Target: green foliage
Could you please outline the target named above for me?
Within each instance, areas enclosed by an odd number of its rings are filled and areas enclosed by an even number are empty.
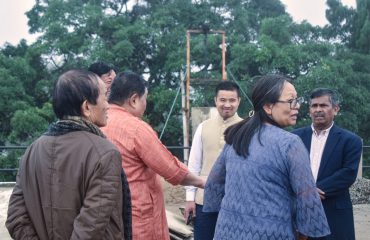
[[[4,168],[4,171],[0,172],[0,182],[14,182],[16,181],[17,169],[19,166],[19,162],[24,152],[24,150],[17,150],[11,149],[13,150],[4,150],[0,152],[0,165],[3,170]]]
[[[17,110],[11,119],[11,126],[12,130],[9,136],[9,142],[20,145],[26,145],[30,143],[37,138],[43,133],[47,131],[48,124],[54,120],[54,116],[52,110],[51,104],[46,102],[42,109],[35,107],[31,107],[24,110]]]
[[[358,8],[357,6],[358,10],[356,13],[354,18],[353,29],[351,40],[352,45],[351,46],[358,51],[365,54],[370,54],[370,47],[369,43],[370,39],[370,0],[358,0],[357,2]]]
[[[343,43],[348,45],[351,40],[351,34],[353,30],[353,23],[356,12],[354,9],[350,8],[350,9],[343,5],[340,0],[326,0],[327,4],[329,8],[326,11],[326,17],[330,24],[323,29],[323,36],[329,39],[338,39]],[[362,1],[364,0],[359,0]]]
[[[167,88],[163,86],[156,86],[150,89],[150,94],[148,95],[148,99],[147,110],[145,115],[148,120],[148,123],[159,133],[163,131],[164,125],[170,113],[170,110],[173,103],[175,104],[169,120],[163,135],[162,140],[168,145],[177,146],[182,144],[182,136],[181,113],[181,95],[179,94],[176,101],[175,100],[176,94],[178,89],[171,89]]]
[[[191,29],[203,30],[205,34],[191,34],[191,78],[209,78],[221,80],[221,36],[208,33],[208,30],[225,30],[227,38],[226,59],[229,79],[237,81],[248,95],[256,79],[263,74],[272,73],[284,74],[293,79],[299,95],[307,95],[314,87],[332,87],[341,94],[341,111],[335,122],[355,132],[363,138],[365,144],[370,145],[370,109],[367,105],[370,98],[370,0],[357,0],[357,9],[345,7],[339,0],[326,0],[328,7],[326,14],[329,24],[322,28],[313,26],[306,22],[294,23],[279,0],[237,0],[224,1],[220,0],[200,1],[183,0],[131,1],[133,6],[128,5],[128,0],[39,0],[27,14],[30,33],[40,33],[38,41],[29,47],[23,39],[17,46],[6,44],[0,50],[0,144],[28,144],[46,130],[48,124],[54,120],[50,103],[53,81],[64,71],[71,68],[85,68],[97,59],[112,63],[121,70],[132,70],[147,77],[150,85],[148,104],[145,118],[159,134],[162,130],[186,66],[186,30]],[[179,96],[162,139],[166,145],[182,145],[181,105]],[[192,84],[191,106],[213,106],[214,85],[206,83],[199,85]],[[310,119],[307,113],[307,106],[301,106],[299,126],[309,124]],[[243,116],[252,108],[250,104],[243,95],[239,113]],[[9,153],[3,153],[0,159],[8,159]]]

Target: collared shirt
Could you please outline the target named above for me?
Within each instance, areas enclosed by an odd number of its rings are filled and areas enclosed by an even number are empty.
[[[108,111],[108,121],[107,126],[102,129],[108,139],[116,145],[122,156],[122,166],[127,176],[131,192],[132,204],[132,225],[133,239],[158,240],[169,240],[169,234],[164,205],[164,198],[160,176],[173,185],[179,184],[185,177],[188,173],[187,167],[168,151],[165,146],[161,143],[153,129],[141,119],[134,116],[122,107],[110,103]]]
[[[324,150],[325,146],[330,130],[333,126],[334,122],[333,122],[330,127],[324,130],[323,130],[319,133],[314,129],[313,124],[311,125],[312,131],[312,136],[310,154],[310,161],[312,173],[315,181],[317,181],[317,178],[321,162],[322,155]]]
[[[188,167],[189,171],[198,176],[200,175],[201,167],[202,167],[203,151],[203,147],[202,140],[201,136],[203,123],[200,123],[195,133],[193,138],[192,145],[189,157]],[[186,201],[194,201],[195,199],[195,193],[197,188],[192,186],[185,186],[186,192]]]
[[[202,135],[203,125],[204,121],[198,125],[198,126],[193,138],[192,144],[189,157],[188,168],[190,172],[198,176],[199,176],[202,169],[203,155],[203,148]],[[185,187],[186,191],[186,201],[194,201],[197,188],[192,186],[187,186]],[[217,114],[217,118],[219,118],[222,122],[221,129],[220,129],[223,133],[227,128],[226,124],[230,122],[230,121],[234,119],[234,116],[238,116],[236,112],[235,115],[225,120],[223,120],[219,114]],[[224,135],[221,135],[219,140],[221,145],[223,146],[225,144]]]

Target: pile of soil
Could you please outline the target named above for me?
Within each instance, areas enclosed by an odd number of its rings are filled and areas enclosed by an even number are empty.
[[[350,190],[351,198],[353,204],[370,204],[370,180],[365,178],[360,178],[355,181],[355,183],[351,186]]]
[[[185,202],[185,191],[184,187],[179,185],[175,186],[173,186],[170,184],[164,181],[163,182],[163,188],[165,197],[165,201],[166,205],[183,205]]]

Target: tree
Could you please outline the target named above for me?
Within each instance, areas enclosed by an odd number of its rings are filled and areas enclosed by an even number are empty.
[[[11,119],[11,128],[12,130],[8,138],[11,143],[15,143],[17,145],[27,145],[40,136],[45,133],[48,127],[49,123],[55,120],[55,117],[53,113],[51,103],[46,103],[42,108],[30,107],[24,110],[17,110]]]
[[[50,98],[51,81],[49,73],[43,63],[38,46],[28,46],[23,39],[17,46],[7,44],[0,49],[0,125],[2,130],[0,134],[0,145],[28,145],[45,131],[49,122],[53,121],[54,117],[52,113],[51,106],[49,102]],[[0,163],[1,168],[14,169],[18,167],[18,162],[24,150],[1,150]],[[16,171],[8,171],[6,172],[1,172],[0,177],[1,181],[14,181],[16,173]]]
[[[307,21],[300,24],[294,23],[279,0],[232,0],[228,1],[216,0],[182,0],[131,1],[119,0],[39,0],[28,13],[30,32],[42,34],[37,42],[28,47],[23,41],[17,46],[7,45],[1,49],[0,60],[0,92],[1,104],[0,123],[4,131],[0,138],[3,144],[7,142],[24,143],[41,133],[41,129],[34,129],[35,133],[27,135],[22,127],[21,120],[28,117],[28,122],[37,121],[42,125],[54,119],[47,112],[52,110],[48,106],[53,81],[64,71],[71,68],[86,68],[91,63],[97,60],[104,60],[115,65],[121,70],[131,70],[143,75],[149,80],[150,88],[146,119],[156,130],[160,131],[169,112],[169,105],[180,83],[180,76],[185,71],[186,61],[186,38],[185,34],[187,29],[203,29],[205,34],[191,35],[192,77],[205,76],[220,80],[221,70],[220,36],[209,34],[209,30],[226,30],[227,40],[227,68],[231,76],[247,89],[247,93],[258,76],[269,73],[278,73],[287,75],[293,79],[300,93],[307,92],[316,86],[326,86],[336,88],[343,96],[342,114],[338,120],[341,124],[359,133],[367,144],[370,140],[367,134],[370,130],[366,120],[370,116],[365,104],[355,105],[368,98],[369,58],[369,0],[357,0],[358,9],[345,7],[339,0],[327,0],[328,8],[326,13],[329,24],[323,28],[311,26]],[[164,138],[165,144],[180,144],[181,135],[180,126],[180,106],[176,105]],[[206,85],[198,87],[194,85],[191,105],[212,104],[212,88]],[[246,104],[241,115],[251,109],[250,105]],[[302,114],[302,120],[308,121],[307,115]],[[364,114],[359,116],[358,111]]]
[[[358,10],[355,15],[354,19],[353,28],[353,32],[351,36],[351,38],[350,47],[355,50],[361,53],[366,54],[370,54],[370,44],[369,46],[370,38],[370,0],[357,0],[357,8]]]
[[[356,13],[356,9],[346,7],[338,0],[327,0],[328,9],[326,11],[326,17],[330,24],[324,27],[323,32],[323,36],[331,40],[335,40],[347,45],[350,41],[351,35],[353,31],[354,17]]]

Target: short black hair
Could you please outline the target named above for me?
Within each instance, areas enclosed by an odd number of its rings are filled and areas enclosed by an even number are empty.
[[[100,93],[99,90],[99,77],[95,74],[91,72],[84,70],[69,70],[61,75],[55,83],[52,101],[53,108],[54,112],[59,119],[69,116],[81,116],[81,107],[82,103],[86,100],[92,104],[96,104]]]
[[[100,77],[104,74],[108,73],[112,70],[116,71],[114,66],[102,61],[99,61],[94,63],[89,66],[88,70],[96,74]]]
[[[133,72],[122,72],[117,74],[117,75],[113,81],[111,88],[111,90],[108,102],[111,103],[115,103],[121,105],[135,93],[139,95],[139,97],[143,96],[148,86],[147,82],[139,75]]]
[[[310,94],[310,100],[312,100],[312,99],[324,96],[328,96],[329,98],[330,103],[334,106],[339,106],[339,97],[336,91],[333,90],[328,88],[317,88],[313,90],[312,91]]]
[[[215,96],[217,96],[219,91],[222,90],[231,91],[235,91],[237,92],[237,96],[240,97],[240,89],[238,85],[236,83],[228,81],[223,81],[217,85],[215,89]]]

